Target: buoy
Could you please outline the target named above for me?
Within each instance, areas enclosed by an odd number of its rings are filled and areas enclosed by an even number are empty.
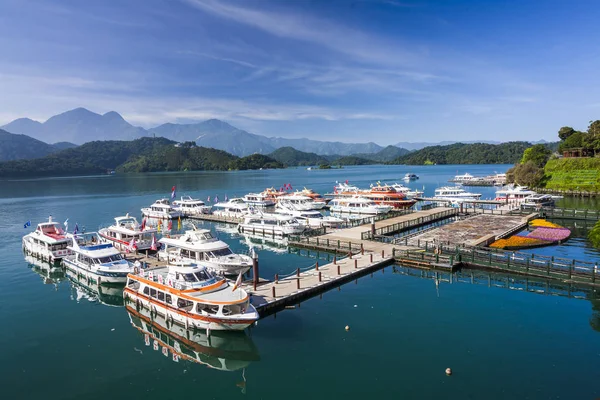
[[[452,375],[452,371],[451,368],[446,368],[445,372],[447,373],[445,374],[449,376]]]
[[[345,327],[346,332],[347,331],[351,330],[350,329],[350,328],[347,324]]]

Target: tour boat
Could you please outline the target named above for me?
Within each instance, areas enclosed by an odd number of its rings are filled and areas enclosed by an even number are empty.
[[[537,194],[535,191],[529,189],[525,186],[514,185],[510,185],[505,187],[500,190],[496,191],[496,200],[504,201],[509,200],[518,200],[523,199],[529,196]]]
[[[399,193],[400,193],[404,194],[407,199],[411,199],[417,197],[421,197],[424,193],[424,191],[421,191],[417,189],[413,190],[401,184],[396,183],[392,185],[391,186]]]
[[[250,212],[250,207],[246,204],[242,198],[232,198],[225,202],[216,203],[213,207],[213,214],[216,215],[226,217],[242,217]]]
[[[336,181],[336,186],[334,186],[334,193],[336,194],[353,193],[357,193],[360,189],[356,186],[348,184],[348,181],[340,183]]]
[[[404,181],[410,181],[419,179],[418,175],[417,175],[413,173],[406,173],[404,177],[403,178]]]
[[[271,207],[275,205],[275,202],[272,197],[264,193],[250,193],[245,195],[243,199],[246,204],[253,207],[263,208],[267,207]]]
[[[468,182],[473,180],[480,179],[481,178],[477,178],[472,175],[468,173],[466,173],[462,175],[457,175],[452,179],[448,182],[453,182],[459,184],[463,183],[464,182]]]
[[[244,221],[238,225],[239,231],[253,234],[257,234],[277,236],[283,236],[300,234],[306,229],[305,225],[300,223],[296,218],[287,215],[273,214],[253,214],[245,217]]]
[[[373,200],[360,196],[348,197],[334,198],[329,204],[331,211],[337,213],[364,214],[386,214],[392,210],[392,206],[376,204]]]
[[[51,263],[57,262],[68,255],[73,253],[67,247],[72,243],[72,239],[65,234],[60,223],[53,221],[50,216],[48,221],[38,224],[34,231],[24,236],[22,240],[22,246],[25,253]]]
[[[243,330],[253,324],[259,317],[258,313],[250,302],[248,293],[239,287],[240,279],[233,285],[224,278],[215,276],[212,272],[205,267],[191,263],[179,263],[144,271],[137,270],[127,276],[127,281],[124,291],[125,301],[134,301],[138,309],[144,308],[150,310],[155,318],[159,316],[170,322],[183,326],[187,329],[196,328],[210,330]]]
[[[216,273],[228,275],[236,275],[247,272],[252,266],[252,258],[246,255],[238,254],[233,253],[228,244],[220,240],[213,235],[210,230],[204,229],[195,229],[191,230],[187,230],[184,234],[168,238],[164,237],[159,240],[163,248],[158,253],[158,258],[172,262],[176,260],[181,260],[201,263]]]
[[[554,207],[555,202],[554,198],[550,195],[544,194],[533,194],[524,198],[521,203],[521,207],[528,208]]]
[[[209,368],[222,371],[235,371],[248,367],[252,361],[261,360],[258,351],[251,338],[244,332],[225,332],[215,331],[208,335],[204,330],[188,329],[177,324],[172,324],[160,315],[154,315],[151,310],[142,307],[138,309],[128,302],[126,306],[131,324],[143,337],[145,346],[161,353],[175,362],[182,360],[189,361],[207,366]]]
[[[140,226],[136,218],[127,214],[124,216],[116,217],[114,225],[101,229],[97,232],[101,237],[107,241],[112,242],[115,247],[121,251],[132,251],[134,247],[141,251],[153,250],[153,242],[158,230],[145,225],[144,220]],[[156,246],[155,241],[154,246]]]
[[[276,207],[292,210],[306,211],[309,210],[318,210],[323,209],[326,205],[326,201],[320,201],[314,200],[310,197],[302,195],[298,193],[294,193],[289,195],[280,197]]]
[[[165,198],[156,200],[150,207],[140,209],[142,210],[143,215],[150,218],[165,219],[176,219],[182,216],[182,213],[177,209],[171,205],[169,200]]]
[[[184,217],[190,217],[197,216],[210,213],[211,206],[207,206],[204,201],[199,199],[195,199],[190,196],[182,196],[179,200],[173,201],[173,206],[179,210]]]
[[[478,200],[482,195],[478,193],[471,193],[466,191],[460,187],[442,187],[435,189],[433,200],[446,200],[456,202],[458,202]]]
[[[344,221],[343,219],[332,216],[325,216],[320,212],[316,210],[305,210],[303,211],[299,210],[287,209],[278,207],[276,212],[280,214],[290,215],[308,227],[315,228],[324,227],[322,226],[333,228],[339,227]]]
[[[276,203],[278,201],[279,197],[288,195],[288,192],[287,192],[283,190],[278,190],[273,187],[269,188],[266,188],[261,194],[268,198],[272,200]]]
[[[297,194],[309,197],[315,201],[319,202],[323,202],[326,204],[328,203],[329,199],[325,199],[321,194],[315,192],[311,189],[306,189],[308,188],[304,187],[303,190],[294,192]]]
[[[72,244],[68,247],[73,253],[73,254],[63,258],[62,262],[64,267],[97,284],[114,283],[125,283],[127,279],[127,274],[133,271],[133,264],[129,261],[125,259],[118,249],[114,247],[112,243],[103,242],[102,238],[95,232],[91,232],[83,234],[69,235],[72,239]]]
[[[412,207],[416,202],[416,200],[410,199],[406,199],[405,195],[396,191],[392,186],[386,185],[382,186],[378,184],[377,186],[371,186],[370,191],[361,192],[360,195],[375,202],[377,204],[390,206],[395,209],[406,209]]]

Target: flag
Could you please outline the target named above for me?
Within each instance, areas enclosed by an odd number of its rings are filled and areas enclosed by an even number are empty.
[[[79,232],[79,228],[77,223],[76,223],[73,233],[73,234],[77,234]]]
[[[166,347],[162,347],[162,354],[166,357],[168,357],[169,353],[168,352],[168,348]]]
[[[156,235],[152,234],[152,240],[150,249],[153,251],[156,251],[157,249],[157,245],[156,241],[155,236]]]
[[[68,223],[69,219],[67,218],[64,222],[65,231],[68,231]]]
[[[146,224],[146,219],[145,216],[142,220],[141,229],[141,231],[145,230]]]
[[[226,194],[224,200],[226,203],[228,200],[228,198]]]
[[[348,184],[348,180],[345,181],[346,185]]]
[[[234,291],[241,285],[242,281],[242,273],[240,270],[240,272],[233,287],[232,291]]]
[[[28,222],[24,223],[24,229],[25,229],[30,226],[31,226],[31,221],[26,221]]]
[[[172,356],[172,360],[175,362],[179,362],[179,356],[177,354],[173,353]]]
[[[181,230],[181,219],[179,216],[178,219],[177,230]]]
[[[289,190],[293,190],[291,183],[289,184],[288,185]]]
[[[172,220],[169,220],[168,225],[168,229],[169,231],[172,230]]]
[[[219,202],[219,199],[217,194],[214,199],[214,202],[217,203]]]
[[[171,199],[174,199],[176,194],[176,187],[174,186],[173,185],[172,190]]]
[[[128,246],[128,251],[132,252],[136,250],[137,248],[135,237],[133,237]]]
[[[209,196],[208,195],[207,202],[210,202],[211,201],[211,197]]]
[[[162,224],[161,220],[159,218],[157,228],[157,232],[159,233],[161,232],[161,228]]]
[[[337,186],[334,186],[334,194],[335,194],[339,193],[337,191]]]

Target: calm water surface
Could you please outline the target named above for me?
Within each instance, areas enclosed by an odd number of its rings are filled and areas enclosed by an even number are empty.
[[[195,353],[183,344],[182,353],[197,356],[198,363],[183,359],[174,361],[172,352],[162,344],[174,345],[172,339],[157,333],[163,340],[154,351],[154,338],[145,338],[138,328],[148,329],[137,317],[131,317],[120,301],[117,291],[106,289],[94,294],[78,286],[58,271],[50,275],[24,261],[20,246],[24,221],[31,220],[33,225],[53,215],[56,220],[75,222],[91,231],[110,223],[114,217],[128,212],[139,216],[141,207],[169,194],[174,184],[180,193],[204,198],[231,197],[290,182],[296,190],[306,186],[322,192],[331,192],[336,180],[364,186],[379,181],[397,183],[406,172],[414,172],[422,177],[409,185],[425,189],[428,195],[457,173],[471,172],[474,176],[504,171],[510,166],[439,166],[429,167],[371,166],[322,171],[290,170],[216,173],[182,173],[8,181],[0,182],[0,249],[3,255],[0,270],[0,361],[3,398],[52,399],[94,399],[117,398],[171,399],[180,396],[215,399],[395,398],[412,399],[592,399],[600,397],[600,306],[593,291],[587,291],[583,300],[480,285],[440,282],[393,272],[391,267],[304,303],[300,307],[263,320],[246,335],[214,336],[209,346],[201,336]],[[268,277],[313,264],[314,258],[289,253],[284,248],[267,243],[258,245],[261,275]],[[535,250],[540,252],[584,259],[600,258],[584,239],[588,226],[578,225],[573,239],[563,246]],[[205,223],[235,250],[248,250],[248,240],[235,234],[230,227]],[[491,198],[494,188],[472,188]],[[454,370],[454,376],[444,376],[447,366]]]

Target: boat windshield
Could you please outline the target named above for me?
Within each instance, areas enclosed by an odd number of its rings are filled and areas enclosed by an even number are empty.
[[[200,282],[209,280],[213,278],[206,270],[202,270],[194,273],[179,274],[179,276],[185,280],[187,282]]]
[[[227,256],[233,254],[233,253],[229,247],[225,248],[208,252],[211,257],[218,257]]]
[[[93,261],[96,264],[102,264],[119,261],[123,259],[122,255],[120,254],[114,254],[116,255],[106,256],[107,257],[94,258]]]

